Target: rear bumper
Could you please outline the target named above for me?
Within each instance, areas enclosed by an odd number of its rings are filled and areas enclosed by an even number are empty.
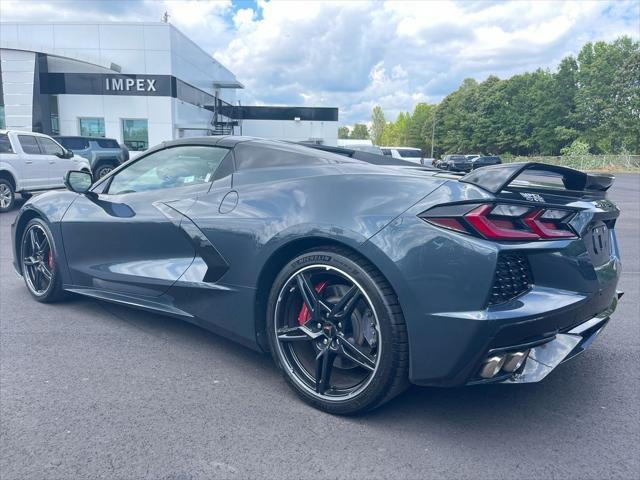
[[[598,336],[609,322],[611,314],[615,311],[618,299],[622,296],[622,292],[618,292],[609,308],[590,319],[568,330],[548,338],[531,346],[518,345],[494,350],[487,352],[487,356],[529,348],[529,353],[525,362],[516,372],[498,376],[494,379],[484,380],[472,380],[466,384],[471,385],[485,383],[533,383],[541,381],[559,365],[571,359],[584,352]]]
[[[596,296],[586,297],[566,292],[551,292],[546,289],[535,289],[516,300],[510,307],[503,310],[488,310],[460,315],[460,312],[431,316],[431,322],[437,321],[455,333],[458,342],[447,342],[446,356],[442,356],[441,368],[437,377],[430,366],[421,359],[414,358],[410,381],[415,384],[448,387],[489,383],[528,383],[540,381],[561,363],[583,352],[593,341],[607,324],[621,294],[615,291],[615,287]],[[497,375],[490,379],[480,379],[479,372],[484,361],[492,356],[508,352],[531,350],[524,365],[513,373]]]

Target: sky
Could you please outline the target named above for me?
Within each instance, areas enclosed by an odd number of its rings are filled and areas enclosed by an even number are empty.
[[[437,102],[460,85],[464,78],[483,80],[492,74],[502,78],[539,68],[555,69],[563,56],[577,53],[585,42],[601,40],[610,41],[622,35],[640,39],[640,1],[482,1],[339,1],[323,2],[301,1],[109,0],[52,0],[47,2],[24,0],[0,0],[0,21],[40,20],[51,21],[157,21],[168,11],[169,21],[234,73],[247,88],[238,95],[244,105],[283,105],[339,107],[341,124],[370,121],[372,107],[381,105],[389,121],[401,111],[410,111],[418,102]]]

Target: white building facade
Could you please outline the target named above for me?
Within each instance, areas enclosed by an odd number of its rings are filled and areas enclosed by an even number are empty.
[[[262,107],[241,107],[236,104],[236,91],[244,87],[233,74],[173,26],[166,23],[3,23],[0,28],[0,127],[67,136],[85,135],[114,138],[134,151],[144,150],[163,141],[189,136],[224,134],[239,134],[297,141],[308,141],[336,145],[338,113],[336,108]]]

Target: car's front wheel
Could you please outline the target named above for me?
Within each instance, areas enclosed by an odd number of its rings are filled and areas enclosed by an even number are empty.
[[[57,252],[51,231],[46,223],[41,218],[33,218],[27,225],[23,233],[20,246],[21,268],[23,277],[28,290],[36,300],[47,303],[61,300],[65,297],[60,272]]]
[[[338,248],[329,247],[309,251],[290,261],[275,279],[269,300],[267,324],[270,347],[274,358],[291,387],[306,401],[317,408],[336,414],[350,414],[375,408],[402,392],[408,384],[408,354],[405,322],[395,294],[388,283],[376,268],[363,258],[349,251]]]

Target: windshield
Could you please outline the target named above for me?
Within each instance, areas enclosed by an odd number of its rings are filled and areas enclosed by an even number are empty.
[[[399,154],[403,157],[408,158],[422,158],[422,154],[421,150],[405,149],[398,149]]]

